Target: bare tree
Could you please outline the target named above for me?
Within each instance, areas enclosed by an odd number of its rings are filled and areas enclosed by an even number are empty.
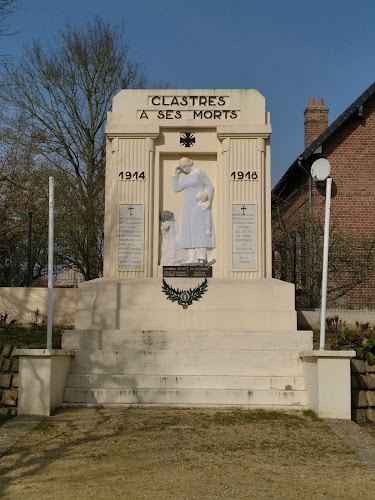
[[[8,21],[8,18],[13,14],[17,12],[18,8],[18,4],[17,0],[0,0],[0,37],[10,36],[15,34],[15,31],[12,30],[11,25]],[[7,55],[2,52],[0,48],[0,63],[3,64],[7,59]]]
[[[11,26],[8,22],[8,17],[15,13],[17,10],[17,4],[18,4],[17,0],[0,0],[0,36],[5,36],[10,35],[15,33],[11,31]]]
[[[31,260],[34,279],[40,277],[47,263],[46,241],[47,237],[47,216],[48,206],[45,186],[48,185],[48,171],[40,162],[35,145],[32,141],[25,141],[23,136],[24,120],[20,117],[9,121],[3,122],[0,128],[0,286],[24,286],[26,277],[27,235],[28,229],[28,212],[32,210],[34,226]]]
[[[274,260],[273,271],[275,277],[295,283],[298,306],[316,307],[320,305],[321,295],[324,231],[324,221],[312,218],[306,215],[289,219],[282,215],[282,211],[277,210],[278,206],[274,207],[273,220],[274,234],[273,238]],[[364,237],[358,236],[344,231],[338,226],[333,224],[330,229],[329,245],[328,282],[327,299],[331,305],[338,305],[353,290],[359,285],[372,278],[375,274],[375,234]]]
[[[146,79],[139,65],[130,60],[128,46],[124,41],[124,29],[112,26],[98,17],[77,29],[67,22],[61,31],[55,44],[43,48],[38,39],[26,48],[23,59],[17,67],[6,66],[7,77],[3,92],[4,101],[28,118],[23,132],[26,139],[38,144],[39,154],[47,160],[51,169],[59,171],[61,188],[65,190],[65,198],[60,200],[61,226],[65,228],[65,237],[61,239],[59,248],[69,261],[79,269],[87,280],[99,277],[102,267],[102,251],[104,196],[105,154],[104,125],[113,96],[122,88],[143,88],[146,84]]]

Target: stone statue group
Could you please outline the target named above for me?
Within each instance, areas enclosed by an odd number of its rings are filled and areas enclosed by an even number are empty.
[[[177,220],[173,212],[166,210],[160,213],[162,237],[161,265],[190,265],[209,266],[215,263],[214,259],[208,260],[208,254],[207,250],[215,247],[215,232],[210,208],[213,195],[213,186],[205,172],[195,167],[191,159],[183,157],[176,168],[172,177],[172,185],[175,192],[184,191],[184,201],[181,231]]]

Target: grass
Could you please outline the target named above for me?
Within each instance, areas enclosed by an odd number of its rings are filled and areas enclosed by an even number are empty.
[[[1,426],[12,420],[14,417],[15,416],[5,415],[1,415],[0,413],[0,426]]]
[[[52,421],[45,420],[41,422],[40,423],[36,428],[36,431],[41,433],[42,434],[46,435],[50,434],[54,434],[55,430],[55,427]]]
[[[367,422],[365,423],[359,424],[361,428],[365,430],[368,433],[375,439],[375,422]]]
[[[307,409],[303,411],[303,415],[306,417],[310,417],[313,420],[321,420],[318,416],[314,410],[310,409]]]
[[[46,326],[27,327],[11,326],[13,327],[8,326],[4,327],[0,327],[0,348],[4,347],[5,345],[10,344],[19,348],[36,347],[44,348],[46,345],[46,338],[47,334],[46,330]],[[61,348],[61,340],[62,330],[73,328],[68,326],[58,327],[53,328],[52,336],[53,348]]]
[[[63,409],[44,421],[9,453],[0,460],[0,498],[23,500],[58,500],[63,496],[70,499],[87,498],[103,499],[114,498],[137,500],[185,500],[286,499],[290,500],[327,498],[341,500],[359,497],[363,500],[372,499],[374,482],[371,474],[348,447],[341,442],[325,423],[310,412],[282,412],[259,410],[207,409],[134,407],[130,408],[109,408]]]
[[[228,412],[218,411],[209,417],[210,423],[221,425],[233,425],[244,424],[254,422],[264,422],[281,421],[288,425],[302,423],[304,420],[302,416],[290,413],[267,410],[233,410]]]

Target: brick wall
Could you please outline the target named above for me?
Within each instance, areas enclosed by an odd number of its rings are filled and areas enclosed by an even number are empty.
[[[324,157],[331,163],[331,176],[335,183],[336,192],[332,200],[331,211],[333,220],[348,231],[358,235],[364,235],[375,234],[375,97],[371,97],[364,106],[363,116],[359,117],[355,114],[324,143],[323,149]]]
[[[304,114],[305,134],[305,149],[327,128],[328,124],[328,108],[324,106],[324,102],[322,98],[318,100],[318,106],[315,106],[315,101],[312,97],[309,102],[309,106],[305,110]]]
[[[362,118],[355,114],[351,117],[323,145],[323,155],[331,163],[331,176],[334,182],[334,188],[331,206],[331,222],[344,231],[354,236],[375,238],[375,97],[371,97],[365,104]],[[375,276],[348,293],[342,300],[342,305],[350,308],[375,307]],[[315,212],[324,213],[325,198],[321,195],[320,199],[315,197],[314,208]]]
[[[356,112],[323,143],[322,155],[311,155],[308,166],[320,156],[326,158],[330,163],[333,182],[331,209],[331,229],[334,228],[352,237],[355,242],[362,238],[375,238],[375,95],[365,103],[362,118]],[[299,218],[305,217],[308,212],[308,176],[297,175],[290,178],[288,189],[285,196],[279,206],[287,232],[297,228]],[[331,305],[351,308],[375,308],[375,275],[346,294]],[[325,186],[318,187],[313,181],[312,200],[312,210],[314,218],[324,220],[325,200]],[[306,123],[306,144],[309,145],[314,138],[318,120],[316,116],[318,106],[310,106],[306,109],[310,114],[310,118]],[[274,206],[272,216],[274,241],[279,241],[282,233],[286,229],[281,227],[277,211]],[[352,259],[358,258],[354,249],[348,247],[348,253],[352,255]],[[343,273],[340,279],[344,282],[351,277]]]

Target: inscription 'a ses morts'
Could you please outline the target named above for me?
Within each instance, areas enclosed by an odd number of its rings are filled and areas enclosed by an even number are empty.
[[[150,109],[144,109],[138,112],[138,119],[165,119],[169,120],[176,119],[235,119],[239,117],[239,110],[227,109],[229,107],[228,103],[229,99],[227,96],[178,96],[174,95],[168,96],[163,96],[155,95],[149,97],[149,103]],[[189,109],[184,108],[189,107]]]
[[[119,223],[119,241],[118,264],[118,268],[121,270],[142,270],[143,266],[143,205],[139,204],[120,204]]]
[[[237,269],[256,270],[257,266],[256,249],[256,204],[232,204],[232,268]]]

